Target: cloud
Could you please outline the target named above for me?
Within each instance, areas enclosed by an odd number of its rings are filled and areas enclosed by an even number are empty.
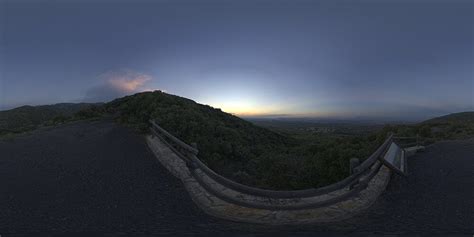
[[[98,76],[99,81],[98,85],[92,87],[86,91],[84,101],[89,102],[102,102],[109,101],[118,97],[119,97],[145,91],[152,91],[148,85],[147,85],[153,78],[149,75],[137,72],[130,70],[120,70],[116,71],[109,71],[102,74]]]
[[[132,93],[140,91],[146,83],[152,79],[152,77],[148,75],[135,72],[131,71],[113,71],[102,74],[100,77],[104,79],[109,87],[121,92],[128,93]]]

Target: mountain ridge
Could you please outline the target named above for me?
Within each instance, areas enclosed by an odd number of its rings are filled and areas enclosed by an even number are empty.
[[[261,188],[280,190],[302,189],[327,185],[347,177],[349,170],[349,159],[356,157],[364,161],[383,141],[389,132],[404,136],[414,136],[418,134],[430,143],[445,139],[461,138],[474,134],[474,126],[460,122],[461,126],[441,126],[430,122],[408,125],[389,125],[375,131],[354,136],[336,136],[329,133],[324,134],[311,132],[297,135],[289,133],[285,133],[259,126],[244,119],[210,106],[197,103],[191,99],[158,91],[144,92],[119,98],[107,103],[97,104],[80,104],[64,103],[42,106],[24,106],[8,111],[0,111],[0,136],[3,120],[23,128],[19,132],[33,129],[44,124],[56,124],[81,119],[113,114],[117,121],[147,134],[149,126],[149,119],[154,119],[162,127],[181,140],[189,144],[197,143],[199,151],[199,158],[216,172],[237,182]],[[447,118],[460,117],[454,114]],[[10,112],[15,116],[4,116]],[[431,119],[437,121],[444,116]]]

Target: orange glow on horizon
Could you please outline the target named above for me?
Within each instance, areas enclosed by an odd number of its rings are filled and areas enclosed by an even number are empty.
[[[211,103],[210,105],[215,108],[218,108],[225,112],[238,116],[261,116],[265,115],[278,113],[279,110],[280,112],[280,108],[278,108],[270,106],[266,106],[258,105],[254,103],[247,101],[231,101],[233,102],[221,103]]]

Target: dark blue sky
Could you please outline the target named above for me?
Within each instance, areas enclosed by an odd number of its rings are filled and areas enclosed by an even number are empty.
[[[0,108],[9,108],[25,104],[35,105],[62,102],[101,101],[140,91],[159,89],[242,115],[288,114],[295,116],[336,117],[350,118],[363,117],[405,119],[420,119],[453,112],[474,110],[474,1],[447,0],[443,1],[333,1],[131,1],[44,1],[0,0]]]

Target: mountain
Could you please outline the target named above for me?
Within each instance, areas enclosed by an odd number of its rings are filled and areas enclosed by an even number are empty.
[[[354,157],[367,158],[385,138],[384,134],[370,136],[344,137],[312,137],[308,139],[285,135],[256,125],[250,122],[212,107],[205,105],[199,104],[189,99],[161,92],[157,91],[141,93],[117,99],[106,104],[104,111],[119,114],[120,122],[136,127],[146,132],[149,126],[148,120],[152,117],[163,128],[188,144],[197,143],[199,151],[198,157],[212,169],[222,175],[243,184],[264,188],[284,190],[317,187],[336,182],[346,177],[349,173],[349,160]]]
[[[242,183],[264,187],[280,188],[276,184],[288,189],[288,184],[276,179],[282,178],[288,180],[285,176],[280,177],[276,174],[289,173],[278,169],[283,165],[283,154],[288,154],[288,149],[296,145],[295,139],[280,134],[255,125],[243,119],[206,105],[199,104],[189,99],[161,92],[161,91],[140,93],[116,99],[108,103],[99,105],[93,104],[61,104],[42,106],[24,106],[14,109],[0,112],[0,133],[20,132],[34,129],[44,124],[55,124],[55,121],[67,121],[93,117],[99,115],[114,114],[117,121],[148,133],[149,119],[155,119],[158,124],[175,136],[189,144],[196,142],[199,150],[199,158],[218,173]],[[296,171],[298,166],[291,169]]]
[[[29,130],[34,129],[39,126],[51,120],[55,119],[64,119],[84,109],[90,108],[91,106],[95,106],[100,104],[76,103],[60,103],[60,104],[37,106],[23,106],[16,108],[10,110],[0,111],[0,133],[5,131],[10,132],[20,132]]]
[[[141,93],[114,100],[106,105],[106,110],[119,112],[121,122],[131,124],[146,131],[149,125],[148,121],[151,117],[162,127],[178,138],[189,144],[196,142],[200,151],[199,157],[212,168],[218,170],[226,176],[235,178],[236,172],[245,176],[245,172],[257,173],[255,162],[269,151],[280,151],[295,142],[292,139],[253,124],[243,119],[206,105],[199,104],[189,99],[157,91]]]
[[[474,112],[463,112],[459,113],[455,113],[443,116],[430,119],[420,123],[415,126],[414,133],[415,133],[423,137],[430,142],[434,142],[443,140],[462,139],[466,139],[474,137]]]
[[[421,123],[424,124],[434,124],[453,123],[474,123],[474,111],[468,111],[470,112],[465,112],[455,113],[443,116],[430,119],[423,122]]]
[[[398,136],[419,137],[421,142],[430,143],[447,139],[462,139],[474,136],[474,112],[459,113],[436,118],[417,124],[403,124],[382,126],[378,125],[377,129],[351,136],[337,136],[310,132],[294,135],[275,130],[270,130],[215,108],[197,103],[189,99],[159,91],[140,93],[116,99],[106,104],[60,104],[44,106],[25,106],[6,111],[0,111],[0,136],[3,129],[18,131],[25,131],[42,125],[112,114],[119,122],[148,133],[149,119],[155,119],[158,124],[172,134],[188,144],[197,143],[199,151],[198,157],[212,169],[222,175],[243,184],[264,188],[279,190],[302,189],[327,185],[345,178],[349,173],[349,159],[356,157],[364,161],[383,142],[389,132],[393,132]],[[290,120],[289,127],[307,126],[308,122],[300,124]],[[272,125],[282,126],[281,121]],[[337,124],[339,128],[345,124]]]

